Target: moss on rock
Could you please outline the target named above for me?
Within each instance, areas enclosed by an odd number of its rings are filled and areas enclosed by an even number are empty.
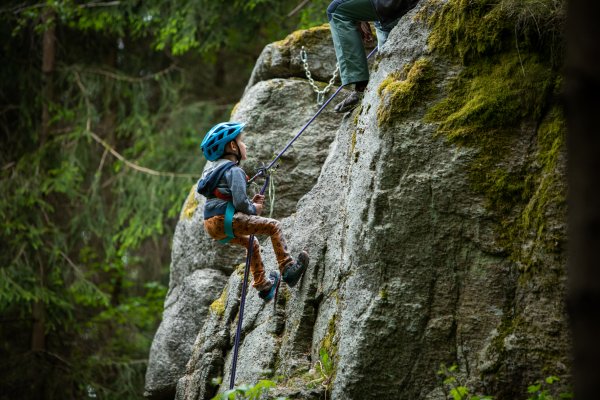
[[[560,62],[562,42],[562,28],[565,15],[564,1],[550,0],[450,0],[441,7],[439,0],[429,0],[437,11],[430,14],[429,20],[432,30],[429,40],[429,45],[433,49],[457,58],[466,63],[488,56],[516,49],[526,52],[531,50],[542,53]]]
[[[462,71],[449,82],[443,97],[425,115],[425,122],[437,122],[439,135],[455,145],[467,147],[474,151],[474,156],[465,166],[471,188],[485,198],[487,208],[497,224],[496,241],[518,268],[519,276],[515,290],[519,293],[535,289],[554,297],[561,292],[561,277],[564,273],[564,250],[560,244],[565,241],[566,189],[564,165],[565,120],[557,100],[560,83],[560,35],[563,1],[545,0],[449,0],[443,5],[437,0],[430,0],[429,5],[438,5],[423,12],[420,18],[428,19],[432,30],[429,40],[430,50],[449,57],[450,61],[462,65]],[[548,338],[550,333],[530,323],[535,317],[522,313],[520,298],[509,298],[502,321],[489,349],[494,365],[486,370],[502,381],[502,375],[514,373],[506,369],[501,372],[496,369],[507,365],[507,359],[518,359],[526,353],[522,348],[511,348],[511,341],[522,336]],[[544,362],[558,356],[550,354],[543,354]],[[556,25],[544,31],[548,21],[554,21]]]
[[[210,311],[214,314],[220,317],[224,315],[227,298],[228,292],[228,287],[226,286],[223,290],[219,298],[214,301],[209,307]]]
[[[397,71],[387,76],[382,82],[378,88],[378,94],[381,99],[377,113],[377,117],[379,126],[388,125],[394,120],[408,113],[418,104],[424,100],[431,91],[431,85],[434,75],[433,69],[429,60],[425,58],[421,58],[410,65],[406,65],[402,71]]]
[[[539,231],[537,239],[541,240],[544,223],[543,209],[549,206],[549,201],[561,201],[562,194],[554,193],[548,198],[549,187],[561,190],[550,183],[548,174],[542,171],[556,169],[557,155],[564,143],[559,138],[563,128],[557,110],[547,116],[547,110],[552,101],[559,75],[535,54],[524,55],[513,51],[469,65],[449,84],[447,96],[430,109],[425,117],[426,121],[439,123],[438,131],[453,143],[478,149],[474,161],[467,167],[471,185],[475,191],[484,194],[489,208],[499,216],[501,229],[499,235],[501,242],[511,254],[512,258],[526,269],[533,263],[522,251],[523,242],[529,240],[531,228]],[[547,121],[536,130],[539,143],[536,150],[539,154],[537,164],[544,167],[531,166],[531,161],[513,165],[510,159],[524,129],[535,127],[541,120]],[[532,247],[539,247],[535,242]]]
[[[298,48],[304,46],[310,48],[323,42],[324,37],[329,36],[330,32],[329,24],[325,24],[307,29],[298,30],[290,34],[284,39],[274,43],[276,46],[284,48]]]
[[[516,127],[525,117],[535,121],[539,119],[547,101],[549,90],[553,88],[557,77],[548,66],[541,63],[535,55],[531,55],[524,59],[515,52],[510,52],[493,59],[482,61],[465,68],[449,86],[448,96],[430,109],[426,116],[425,120],[440,122],[439,130],[452,140],[459,141],[472,141],[485,133]]]
[[[198,207],[199,203],[195,196],[196,190],[195,184],[190,190],[180,217],[180,220],[188,220],[192,218],[195,211]]]

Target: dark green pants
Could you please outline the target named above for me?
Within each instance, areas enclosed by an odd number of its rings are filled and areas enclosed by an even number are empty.
[[[364,81],[368,81],[369,75],[367,60],[361,36],[357,29],[359,21],[376,21],[375,25],[377,31],[378,47],[382,46],[392,28],[396,25],[398,20],[382,25],[376,12],[371,0],[334,0],[328,7],[327,12],[335,50],[340,69],[342,84],[346,84]]]

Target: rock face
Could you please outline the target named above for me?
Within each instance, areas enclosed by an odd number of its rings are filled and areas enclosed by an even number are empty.
[[[288,78],[293,77],[306,78],[300,54],[303,46],[307,55],[307,62],[314,81],[326,82],[330,80],[336,68],[336,59],[334,50],[331,44],[331,36],[328,24],[314,29],[295,32],[283,40],[269,44],[263,50],[252,73],[246,91],[258,82],[276,78]]]
[[[192,353],[192,346],[200,329],[206,320],[209,306],[221,293],[229,275],[236,265],[245,261],[245,250],[219,245],[204,233],[202,213],[204,199],[192,189],[184,206],[174,236],[169,291],[166,298],[163,319],[153,341],[146,378],[145,396],[154,399],[173,398],[177,381],[185,373],[185,366]],[[249,158],[243,167],[249,175],[253,175],[262,162],[268,162],[300,129],[318,108],[313,91],[305,79],[274,79],[259,81],[248,89],[233,113],[232,120],[246,122],[245,132]],[[298,199],[310,190],[316,181],[339,123],[339,116],[327,109],[296,142],[280,161],[281,168],[273,170],[273,180],[275,185],[273,218],[281,218],[294,212]],[[259,193],[262,182],[252,185],[249,191]],[[322,35],[322,30],[315,30],[316,34]]]
[[[282,285],[277,303],[264,304],[250,287],[242,326],[243,338],[237,367],[236,384],[253,383],[264,377],[279,378],[276,394],[301,399],[447,399],[436,372],[441,364],[458,364],[456,375],[465,386],[500,399],[522,398],[528,384],[552,374],[567,377],[569,343],[564,313],[565,250],[565,208],[560,198],[551,200],[544,211],[546,234],[556,239],[552,247],[533,246],[528,241],[516,246],[540,262],[543,268],[524,270],[503,238],[497,214],[489,208],[485,196],[473,189],[467,172],[477,157],[477,148],[455,145],[439,134],[435,123],[424,122],[427,109],[440,98],[433,96],[387,124],[381,124],[381,108],[388,104],[379,87],[388,77],[424,57],[431,60],[435,74],[433,92],[441,96],[461,68],[430,53],[427,46],[428,29],[416,15],[422,10],[418,7],[401,20],[378,55],[362,105],[352,113],[341,117],[326,112],[298,143],[280,168],[276,208],[293,254],[305,248],[311,255],[311,263],[301,282],[293,289]],[[177,382],[176,399],[209,399],[219,390],[228,389],[232,352],[242,283],[241,270],[233,272],[207,315],[205,297],[195,297],[191,282],[221,288],[232,266],[241,260],[239,252],[222,254],[222,249],[204,238],[200,225],[201,204],[191,208],[192,196],[176,231],[170,291],[165,304],[165,320],[154,342],[148,376],[157,376],[170,367],[177,372],[168,375],[170,389]],[[288,78],[289,73],[275,68],[264,52],[234,117],[249,121],[248,132],[258,159],[267,160],[285,141],[279,135],[297,130],[315,111],[306,81]],[[506,168],[537,170],[536,126],[524,123],[511,145]],[[262,245],[266,270],[277,269],[271,245]],[[176,310],[192,307],[198,311],[183,329],[185,317],[175,318]],[[159,392],[151,386],[168,385],[155,378],[147,380],[147,396]],[[167,354],[174,342],[186,350],[177,360]],[[560,156],[556,169],[549,173],[564,177],[564,156]],[[529,205],[515,199],[515,213]],[[219,277],[207,285],[204,273]],[[223,378],[221,387],[212,383],[215,378]],[[559,179],[559,188],[564,192],[564,180]]]

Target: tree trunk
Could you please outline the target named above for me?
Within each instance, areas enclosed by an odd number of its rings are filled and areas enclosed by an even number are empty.
[[[568,305],[573,341],[573,375],[575,400],[597,399],[600,394],[600,369],[597,364],[600,359],[600,276],[600,184],[600,65],[600,23],[600,2],[596,0],[573,0],[569,2],[567,30],[567,52],[565,90],[568,131],[569,216]]]
[[[44,145],[48,139],[50,130],[50,119],[49,104],[52,102],[54,94],[53,76],[55,68],[56,37],[55,32],[55,12],[51,8],[47,8],[42,15],[42,22],[46,27],[43,35],[42,44],[42,110],[41,123],[40,146]],[[45,320],[46,316],[45,303],[38,301],[32,305],[32,312],[33,322],[31,340],[31,347],[33,351],[42,351],[46,349],[45,334]],[[40,260],[39,277],[40,286],[44,287],[46,283],[46,276],[47,272],[44,264],[44,260]]]
[[[52,101],[54,96],[54,87],[53,76],[55,68],[56,37],[55,30],[55,12],[51,8],[47,8],[42,15],[42,23],[47,26],[43,35],[42,48],[42,113],[41,134],[40,141],[42,145],[46,142],[49,136],[50,124],[50,120],[49,105]]]
[[[46,314],[45,305],[42,301],[36,301],[32,307],[32,314],[33,320],[31,340],[31,347],[32,351],[42,351],[46,350],[45,323]],[[45,270],[43,265],[40,265],[40,269],[39,273],[40,277],[40,284],[43,288],[45,285]]]

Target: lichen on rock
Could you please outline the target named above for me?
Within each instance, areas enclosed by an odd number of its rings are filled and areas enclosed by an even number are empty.
[[[185,201],[183,209],[181,213],[180,219],[184,219],[187,220],[191,219],[199,204],[198,200],[196,198],[196,186],[194,185],[190,190],[189,194]]]

